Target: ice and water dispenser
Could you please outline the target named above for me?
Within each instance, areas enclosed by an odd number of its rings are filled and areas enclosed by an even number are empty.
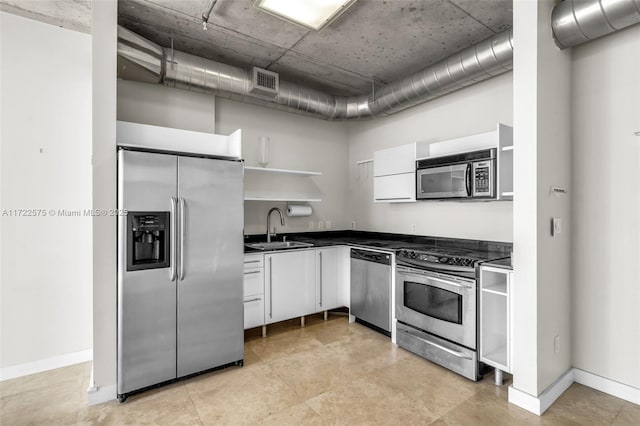
[[[170,231],[169,212],[135,212],[129,211],[127,215],[127,238],[128,242],[127,253],[127,270],[131,271],[169,267],[170,245]]]

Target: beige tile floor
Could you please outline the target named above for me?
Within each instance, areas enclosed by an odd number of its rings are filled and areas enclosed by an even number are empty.
[[[133,425],[150,424],[177,425],[223,425],[228,424],[313,425],[336,424],[371,425],[557,425],[640,425],[640,407],[577,384],[573,385],[541,418],[507,403],[507,385],[499,387],[492,385],[490,376],[479,383],[471,382],[392,345],[388,339],[358,324],[349,324],[344,316],[332,315],[326,322],[319,316],[307,318],[307,327],[301,328],[296,320],[269,327],[269,337],[262,339],[258,330],[249,331],[246,336],[245,365],[203,375],[130,397],[123,405],[114,401],[88,408],[86,392],[91,366],[86,363],[0,383],[0,425],[60,425],[83,424]]]

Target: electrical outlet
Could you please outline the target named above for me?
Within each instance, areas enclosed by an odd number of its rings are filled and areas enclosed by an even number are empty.
[[[331,229],[331,221],[329,220],[328,219],[325,223],[325,227],[327,230]]]
[[[415,234],[416,232],[416,224],[412,224],[411,227],[411,233]]]
[[[560,351],[560,336],[558,335],[557,334],[554,338],[554,351],[555,353],[559,353]]]
[[[351,223],[351,229],[354,230],[356,229],[356,223],[357,222],[353,221]]]
[[[319,222],[318,220],[318,230],[323,230],[324,228],[324,223],[321,219]]]
[[[313,221],[310,221],[309,224],[309,230],[312,231],[315,229],[315,225]]]
[[[560,234],[562,229],[561,218],[557,217],[553,217],[551,221],[551,235],[555,237],[559,235]]]

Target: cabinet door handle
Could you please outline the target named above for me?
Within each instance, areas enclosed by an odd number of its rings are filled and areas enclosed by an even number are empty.
[[[257,274],[261,272],[262,271],[257,270],[256,271],[244,272],[244,275]]]
[[[273,258],[269,257],[269,294],[270,298],[269,303],[269,317],[272,318],[272,307],[273,303],[272,290],[272,259]]]
[[[244,261],[245,264],[252,263],[260,263],[260,260],[254,260],[250,261]]]
[[[256,298],[244,300],[244,303],[255,302],[253,301],[258,301],[262,300],[262,299],[258,297],[259,298]]]
[[[320,267],[319,268],[320,276],[319,274],[320,286],[320,297],[319,306],[322,307],[323,295],[323,282],[322,269],[323,261],[322,252],[319,252]]]

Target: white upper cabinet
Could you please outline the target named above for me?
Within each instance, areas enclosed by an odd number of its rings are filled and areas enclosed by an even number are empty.
[[[416,150],[416,143],[412,143],[374,152],[374,202],[415,202],[415,172]]]
[[[415,172],[416,151],[416,143],[410,143],[412,144],[403,145],[374,152],[374,177],[392,175],[406,173],[411,173]]]

